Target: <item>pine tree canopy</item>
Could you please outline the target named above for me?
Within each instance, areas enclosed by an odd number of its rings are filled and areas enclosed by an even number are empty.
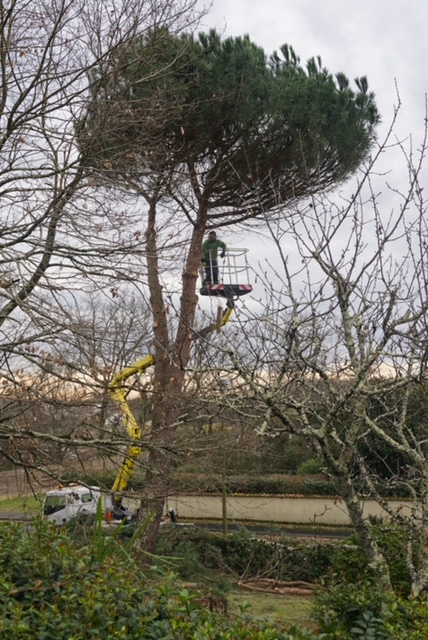
[[[146,188],[156,188],[165,193],[173,186],[187,180],[206,202],[208,212],[238,212],[242,215],[251,216],[336,186],[353,174],[367,157],[375,139],[375,130],[379,117],[373,93],[369,92],[366,77],[356,79],[354,90],[343,73],[333,75],[323,67],[320,58],[312,58],[304,67],[292,48],[286,44],[270,57],[247,36],[222,39],[217,32],[175,36],[164,30],[157,30],[113,52],[103,68],[99,67],[91,82],[92,99],[90,108],[79,126],[81,146],[90,163],[96,168],[132,175],[142,181]]]

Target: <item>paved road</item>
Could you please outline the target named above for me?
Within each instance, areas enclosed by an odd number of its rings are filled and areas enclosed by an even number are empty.
[[[14,520],[15,521],[30,521],[33,519],[33,515],[28,513],[20,512],[1,512],[0,510],[0,521]]]
[[[315,538],[342,539],[351,536],[351,530],[340,529],[336,530],[315,529],[311,529],[303,527],[279,527],[276,523],[274,527],[268,525],[258,524],[252,524],[246,523],[245,525],[231,524],[227,527],[228,533],[232,533],[243,529],[247,530],[256,535],[272,535],[272,537],[287,536],[310,538]],[[224,527],[220,524],[212,523],[201,523],[197,522],[198,527],[207,529],[213,532],[222,532]]]

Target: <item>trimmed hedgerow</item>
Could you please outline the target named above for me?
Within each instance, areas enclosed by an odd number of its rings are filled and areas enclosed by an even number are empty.
[[[229,495],[287,495],[310,496],[337,496],[340,492],[334,482],[325,478],[322,474],[314,475],[289,475],[285,474],[243,475],[234,475],[230,474],[227,479],[226,488]],[[220,477],[215,477],[197,473],[176,473],[171,480],[170,493],[191,495],[195,494],[218,495],[222,493],[224,480]],[[392,498],[407,498],[412,496],[408,485],[380,483],[377,488],[381,495]],[[113,485],[116,474],[112,471],[104,471],[100,472],[94,472],[84,478],[85,482],[90,485],[97,485],[107,489]],[[130,490],[140,491],[144,489],[144,475],[136,474],[130,480]],[[65,482],[81,481],[82,477],[71,472],[62,478]],[[369,490],[361,483],[360,491],[365,498],[370,498]]]

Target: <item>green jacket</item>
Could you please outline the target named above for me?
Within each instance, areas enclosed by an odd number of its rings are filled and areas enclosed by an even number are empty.
[[[202,260],[209,264],[216,264],[218,259],[218,250],[226,251],[227,247],[225,243],[219,239],[213,240],[207,240],[202,244]]]

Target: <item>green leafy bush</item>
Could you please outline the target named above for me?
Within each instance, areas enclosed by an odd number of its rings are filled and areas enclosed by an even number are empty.
[[[373,527],[373,533],[388,563],[393,591],[385,591],[376,582],[368,567],[367,559],[359,546],[357,537],[353,536],[345,542],[336,546],[331,558],[331,566],[323,581],[323,586],[318,592],[315,599],[314,617],[321,631],[328,640],[346,640],[354,638],[381,640],[426,640],[428,636],[428,609],[425,602],[410,599],[410,576],[405,561],[405,552],[406,538],[405,533],[396,526],[383,524]]]
[[[389,524],[373,526],[373,534],[378,543],[381,550],[385,557],[389,567],[391,583],[395,592],[402,596],[408,597],[410,593],[410,575],[405,561],[406,543],[405,533],[397,527]],[[331,559],[330,575],[332,583],[338,582],[354,583],[368,579],[370,575],[367,559],[359,545],[358,537],[354,534],[343,543],[335,546]]]
[[[321,590],[315,597],[314,618],[320,630],[320,637],[329,640],[348,640],[352,639],[367,640],[426,640],[428,636],[428,611],[426,604],[400,597],[393,592],[387,592],[381,589],[373,580],[367,579],[354,583],[342,581]]]
[[[246,613],[233,620],[210,610],[201,600],[200,594],[183,589],[172,574],[155,578],[141,573],[127,552],[112,539],[104,543],[98,540],[89,545],[80,545],[70,540],[66,533],[45,522],[37,521],[30,525],[6,523],[0,527],[0,637],[4,640],[111,640],[115,639],[142,640],[296,640],[314,637],[304,632],[289,633],[266,622],[253,620]]]
[[[297,475],[304,475],[321,474],[322,469],[325,465],[321,459],[315,458],[310,458],[304,461],[298,466],[297,471]]]
[[[164,574],[153,568],[152,573],[143,574],[130,554],[131,550],[124,541],[120,543],[114,538],[105,539],[96,528],[91,540],[87,537],[78,543],[69,538],[67,532],[41,520],[31,524],[5,523],[0,526],[0,637],[4,640],[115,640],[317,640],[370,640],[426,640],[428,636],[428,610],[425,604],[406,599],[391,592],[385,593],[369,577],[359,557],[332,556],[334,545],[274,543],[256,540],[246,531],[227,537],[176,529],[162,535],[165,541],[169,536],[169,550],[183,542],[187,556],[192,554],[191,542],[198,551],[197,564],[230,566],[234,572],[259,572],[265,567],[279,568],[279,577],[286,579],[300,578],[314,581],[316,573],[325,575],[332,562],[335,571],[316,596],[315,619],[319,628],[319,635],[294,628],[286,630],[266,621],[254,620],[246,611],[233,620],[209,609],[209,604],[199,593],[184,589],[173,574]],[[380,527],[379,540],[390,540],[390,553],[398,553],[403,540],[391,530]],[[353,574],[351,566],[356,558],[358,566]]]

